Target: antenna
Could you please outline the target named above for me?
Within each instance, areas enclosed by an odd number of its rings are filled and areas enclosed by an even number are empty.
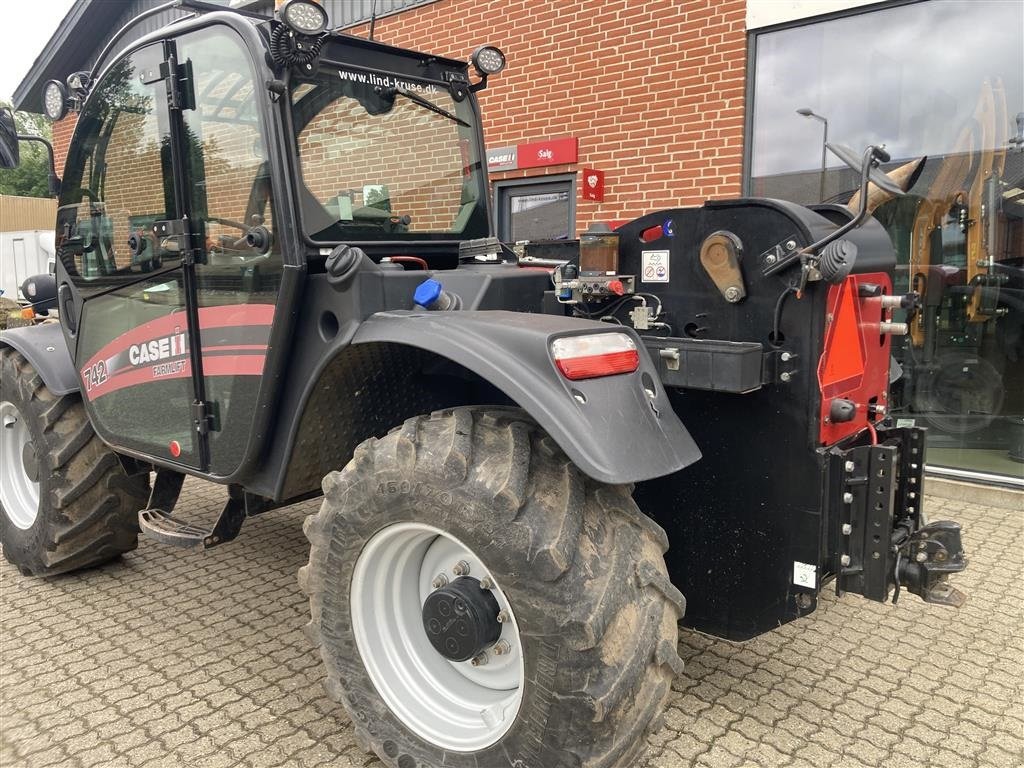
[[[371,7],[371,14],[369,31],[368,38],[370,41],[374,40],[374,34],[376,18],[376,10],[377,0],[373,0]]]

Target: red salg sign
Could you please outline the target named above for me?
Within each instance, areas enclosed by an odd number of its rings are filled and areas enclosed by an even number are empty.
[[[566,137],[518,145],[518,167],[522,169],[555,165],[576,163],[578,159],[578,139],[574,137]]]

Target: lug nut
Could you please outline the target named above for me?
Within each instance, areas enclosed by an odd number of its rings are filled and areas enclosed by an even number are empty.
[[[852,526],[849,522],[842,525],[842,533],[845,535],[850,535],[852,532]]]
[[[487,664],[489,660],[489,657],[486,652],[485,652],[478,655],[471,660],[471,665],[475,667],[483,666]]]
[[[849,555],[841,555],[840,561],[841,565],[845,567],[850,565],[851,559]]]
[[[483,590],[491,590],[495,587],[493,580],[489,576],[485,576],[484,578],[480,580],[480,588]]]
[[[511,652],[511,646],[506,640],[501,640],[494,645],[493,650],[494,654],[499,656],[507,654]]]
[[[453,566],[452,571],[455,576],[459,577],[468,576],[470,572],[470,566],[468,562],[464,560],[461,560]]]
[[[928,558],[928,554],[924,551],[920,551],[915,555],[915,560],[920,563],[925,562]]]
[[[844,468],[846,472],[851,473],[855,470],[855,464],[851,459],[845,462]]]
[[[498,614],[496,618],[499,623],[505,623],[509,621],[511,617],[508,611],[503,609]]]
[[[439,589],[445,586],[449,583],[448,577],[443,573],[436,576],[432,582],[432,587],[435,589]]]
[[[843,495],[843,502],[850,505],[853,501],[853,494],[849,492],[845,492]]]

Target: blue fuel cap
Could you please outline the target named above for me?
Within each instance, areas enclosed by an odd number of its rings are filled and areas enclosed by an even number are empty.
[[[433,279],[427,279],[416,288],[413,297],[415,304],[423,307],[428,308],[436,302],[442,294],[443,290],[441,283]]]

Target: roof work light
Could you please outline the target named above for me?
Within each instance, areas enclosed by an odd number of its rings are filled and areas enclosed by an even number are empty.
[[[471,56],[470,62],[476,70],[479,75],[484,76],[496,74],[504,69],[506,65],[506,58],[502,51],[495,46],[485,45],[476,49]]]
[[[55,122],[60,120],[67,114],[68,108],[68,94],[66,86],[58,80],[50,80],[44,85],[43,98],[44,111],[47,118]]]
[[[328,15],[322,6],[309,0],[287,0],[278,11],[279,18],[290,28],[298,34],[311,36],[320,34],[328,28]]]

